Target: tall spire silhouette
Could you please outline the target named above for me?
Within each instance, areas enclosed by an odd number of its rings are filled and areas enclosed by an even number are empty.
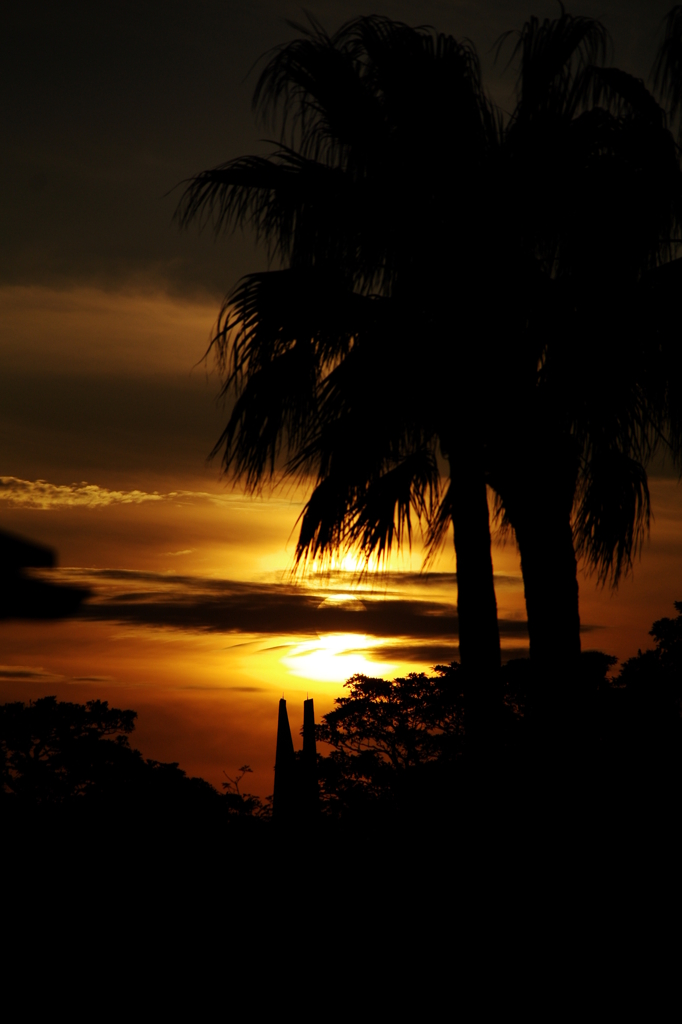
[[[319,811],[319,798],[313,698],[304,700],[303,749],[297,754],[294,749],[285,698],[281,698],[279,703],[274,787],[273,794],[273,817],[280,822],[296,822],[300,823],[314,819]]]
[[[306,818],[314,817],[319,809],[319,797],[317,771],[317,761],[314,712],[314,705],[313,698],[304,700],[303,745],[301,764],[300,792],[302,815]]]
[[[281,698],[279,704],[274,786],[273,795],[273,817],[281,820],[289,818],[296,812],[296,761],[285,699]]]

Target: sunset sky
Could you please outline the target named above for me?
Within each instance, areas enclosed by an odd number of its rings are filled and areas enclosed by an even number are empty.
[[[314,696],[318,721],[354,671],[394,676],[456,658],[454,554],[451,541],[429,573],[423,573],[419,541],[384,574],[357,579],[352,561],[329,574],[292,577],[295,525],[305,493],[284,489],[249,499],[221,480],[218,465],[206,459],[225,421],[214,367],[202,361],[222,297],[242,273],[265,267],[265,259],[243,235],[219,239],[178,229],[172,221],[182,179],[240,154],[267,151],[267,129],[254,123],[250,102],[256,76],[250,70],[261,53],[296,34],[285,19],[302,19],[300,5],[276,0],[25,4],[6,12],[3,39],[3,141],[0,267],[0,527],[57,549],[60,579],[87,585],[94,595],[80,618],[59,623],[0,624],[0,700],[26,700],[53,693],[63,700],[101,699],[139,712],[134,742],[147,757],[170,760],[218,785],[245,762],[254,768],[252,791],[271,793],[277,699],[286,695],[294,733],[300,728],[304,696]],[[650,479],[655,520],[641,560],[615,594],[581,576],[583,649],[602,649],[624,659],[646,646],[653,619],[672,613],[672,601],[682,598],[682,491],[673,472],[658,468]],[[364,4],[308,0],[305,6],[333,30],[355,14],[379,13],[473,39],[482,57],[488,85],[496,100],[508,108],[510,79],[494,66],[490,48],[502,31],[520,27],[527,15],[556,16],[557,3],[510,0]],[[612,35],[615,63],[646,78],[668,0],[569,4],[569,11],[600,16]],[[527,649],[522,585],[515,545],[495,542],[494,555],[502,641],[506,654]]]

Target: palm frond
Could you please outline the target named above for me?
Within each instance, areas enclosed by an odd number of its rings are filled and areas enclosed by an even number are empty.
[[[425,562],[425,568],[432,563],[442,547],[448,530],[452,524],[453,481],[450,481],[438,503],[432,506],[431,513],[428,517],[425,538],[426,553]]]
[[[650,527],[651,505],[646,472],[642,464],[613,448],[608,451],[593,455],[581,480],[576,496],[574,511],[574,540],[577,556],[584,558],[587,569],[596,572],[599,582],[616,586],[622,576],[631,570],[634,555],[639,554]]]
[[[666,127],[666,113],[646,87],[642,80],[616,67],[596,67],[591,70],[595,103],[604,105],[618,114],[628,113],[659,127]]]
[[[316,383],[316,365],[309,346],[302,342],[294,345],[251,374],[237,397],[225,428],[210,455],[214,456],[222,450],[224,470],[243,480],[248,490],[257,490],[266,476],[273,477],[279,452],[295,444],[299,437],[305,434],[308,424],[315,411]]]
[[[413,452],[370,484],[357,507],[357,512],[349,532],[349,541],[361,551],[366,561],[375,556],[380,564],[385,564],[394,547],[402,547],[405,541],[411,549],[413,512],[417,521],[428,520],[439,497],[440,487],[440,477],[433,451],[425,448]]]
[[[319,461],[319,453],[313,443],[320,419],[321,389],[334,366],[350,351],[353,338],[371,318],[373,301],[348,289],[342,277],[322,268],[307,272],[288,269],[250,275],[243,279],[227,300],[221,313],[212,344],[225,377],[223,396],[235,400],[229,420],[212,453],[223,452],[223,468],[244,480],[253,489],[264,476],[272,477],[280,453],[291,459]]]
[[[227,376],[226,387],[230,387],[244,377],[265,365],[273,357],[297,341],[307,340],[314,344],[321,374],[326,365],[348,351],[351,338],[371,320],[374,306],[371,298],[353,291],[351,283],[333,267],[321,265],[305,270],[289,268],[252,274],[244,277],[227,297],[220,312],[211,346],[215,351],[220,368]]]
[[[324,562],[340,552],[358,551],[367,563],[374,557],[379,565],[385,564],[393,548],[411,542],[413,514],[418,522],[430,516],[439,496],[440,479],[434,453],[426,447],[407,455],[395,464],[377,472],[373,478],[367,479],[367,461],[363,460],[360,467],[345,464],[341,471],[335,469],[318,482],[300,517],[300,528],[295,557],[297,567],[318,560]],[[387,459],[381,456],[379,462],[385,467]]]
[[[202,173],[190,180],[178,206],[176,217],[182,227],[196,221],[201,226],[210,225],[216,234],[249,224],[254,229],[256,240],[266,242],[271,259],[275,256],[298,265],[310,264],[315,256],[319,260],[341,259],[348,251],[350,239],[359,232],[360,213],[351,182],[341,170],[306,158],[290,150],[280,149],[269,157],[243,157]]]
[[[663,102],[668,104],[670,115],[674,118],[682,106],[682,5],[675,5],[666,16],[664,37],[656,56],[652,73],[654,86]]]
[[[345,146],[360,142],[369,142],[379,126],[377,97],[365,86],[361,66],[339,42],[337,36],[331,38],[318,23],[312,22],[300,38],[278,48],[263,71],[256,86],[253,103],[263,118],[279,129],[281,143],[298,149],[304,155],[317,160],[338,161]]]
[[[542,115],[573,117],[580,107],[588,101],[591,82],[591,67],[602,62],[606,56],[609,39],[605,26],[594,18],[567,14],[561,3],[561,15],[555,19],[546,19],[541,23],[536,16],[531,17],[520,31],[504,33],[497,42],[497,56],[509,39],[517,39],[508,64],[519,61],[519,73],[517,81],[517,107],[515,115],[516,120],[531,118]]]

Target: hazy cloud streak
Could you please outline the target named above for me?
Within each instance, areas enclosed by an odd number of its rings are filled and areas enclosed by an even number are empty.
[[[245,498],[240,494],[217,494],[188,490],[180,490],[164,493],[135,490],[112,490],[85,482],[61,485],[42,480],[30,481],[11,476],[0,476],[0,501],[13,508],[30,508],[44,510],[53,510],[83,507],[98,509],[116,505],[138,505],[149,502],[166,502],[183,503],[206,502],[220,506],[240,507],[259,508],[258,504]],[[167,553],[173,555],[189,554],[193,549]],[[278,503],[295,506],[296,502],[282,501]]]
[[[45,669],[19,665],[0,665],[0,680],[25,680],[31,682],[59,682],[63,681],[64,677],[44,670]]]
[[[362,602],[338,600],[345,592],[338,589],[300,584],[255,582],[115,570],[62,570],[64,580],[89,586],[96,597],[85,606],[82,614],[90,619],[181,630],[268,636],[314,636],[327,633],[346,633],[430,641],[454,645],[457,635],[457,616],[454,604],[448,599],[426,598],[408,593],[410,588],[423,582],[423,576],[407,572],[401,589],[375,596],[364,592]],[[499,627],[503,636],[524,639],[527,635],[526,621],[501,618]]]

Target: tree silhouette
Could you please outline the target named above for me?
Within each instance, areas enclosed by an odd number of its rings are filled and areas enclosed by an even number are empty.
[[[240,817],[254,816],[260,818],[269,818],[272,811],[271,806],[272,798],[268,797],[265,802],[259,797],[252,794],[241,792],[240,785],[245,776],[253,771],[249,765],[242,765],[233,779],[225,773],[227,781],[222,784],[224,791],[223,800],[227,807],[230,814]]]
[[[664,112],[641,82],[617,68],[598,67],[604,55],[607,35],[599,22],[564,13],[541,24],[532,18],[518,35],[514,55],[519,58],[517,106],[504,134],[502,174],[517,198],[517,222],[507,220],[506,234],[517,238],[520,265],[533,268],[529,283],[536,293],[527,322],[518,329],[519,344],[509,377],[513,406],[501,396],[499,443],[491,463],[491,479],[520,548],[527,607],[532,659],[547,669],[561,651],[570,674],[580,652],[576,553],[605,580],[615,583],[628,568],[649,524],[649,497],[645,465],[662,441],[680,453],[678,384],[679,366],[672,305],[678,270],[674,261],[682,204],[679,155]]]
[[[663,111],[641,82],[616,68],[604,68],[607,32],[596,19],[571,16],[562,8],[559,18],[525,23],[511,58],[519,62],[516,106],[507,119],[494,110],[483,89],[472,44],[377,17],[355,19],[329,37],[315,21],[271,56],[257,84],[254,105],[280,125],[280,143],[270,157],[242,157],[191,179],[178,209],[182,222],[211,221],[216,231],[250,223],[280,268],[244,278],[224,302],[214,343],[234,405],[215,452],[223,451],[223,466],[254,489],[281,473],[316,481],[301,520],[296,560],[320,558],[350,547],[384,558],[396,543],[410,542],[413,515],[425,524],[432,552],[454,524],[461,661],[489,676],[500,664],[485,482],[497,492],[500,517],[514,532],[521,553],[532,660],[547,670],[561,651],[566,679],[578,668],[580,632],[576,554],[612,584],[628,569],[648,526],[649,498],[645,466],[661,442],[680,452],[679,357],[671,329],[678,272],[675,256],[682,197],[678,153]],[[657,66],[658,83],[675,111],[680,15],[674,8]],[[490,686],[478,689],[487,712],[497,699]],[[440,457],[447,461],[449,484],[441,488]]]
[[[30,703],[14,702],[0,706],[0,800],[5,808],[52,807],[118,804],[150,810],[165,805],[176,808],[182,804],[201,806],[223,805],[222,799],[210,784],[199,778],[188,778],[176,763],[165,763],[143,758],[139,751],[130,747],[128,738],[134,727],[135,711],[109,708],[107,701],[93,700],[83,705],[59,701],[53,695]]]
[[[653,71],[654,85],[657,89],[662,102],[667,103],[671,119],[679,118],[682,108],[682,5],[675,5],[669,12],[665,20],[665,32],[655,60]]]
[[[363,824],[418,818],[445,825],[455,817],[462,827],[480,820],[480,812],[499,814],[512,823],[525,804],[530,815],[525,824],[534,829],[552,806],[556,810],[573,808],[583,822],[614,812],[628,818],[653,806],[677,816],[682,748],[682,602],[675,602],[677,617],[657,620],[650,631],[656,646],[626,661],[618,674],[613,672],[617,659],[597,650],[583,653],[567,687],[559,655],[550,670],[559,695],[564,723],[548,722],[543,713],[542,685],[527,658],[507,661],[500,675],[505,710],[496,748],[490,751],[490,775],[486,780],[477,768],[477,748],[470,743],[468,701],[460,665],[438,666],[430,673],[389,680],[356,675],[347,681],[345,691],[317,729],[317,737],[332,750],[318,760],[325,816]],[[550,735],[540,739],[533,725],[539,709]]]
[[[334,708],[317,728],[318,739],[332,747],[332,752],[319,760],[323,807],[327,815],[350,818],[400,814],[420,808],[433,810],[441,801],[447,786],[452,784],[456,767],[466,749],[466,718],[462,671],[456,663],[451,666],[437,666],[433,675],[415,674],[394,681],[355,675],[346,682],[347,694],[336,699]]]
[[[351,548],[385,559],[393,546],[411,540],[412,519],[455,526],[461,663],[486,671],[498,669],[500,659],[483,454],[487,354],[479,342],[481,310],[471,296],[480,292],[488,242],[480,221],[489,157],[496,147],[497,120],[481,86],[479,64],[472,46],[428,29],[413,29],[384,17],[354,19],[330,37],[313,21],[300,38],[273,52],[254,93],[256,106],[281,120],[280,145],[270,157],[241,157],[191,180],[179,208],[182,222],[212,218],[215,230],[250,223],[282,268],[243,279],[225,302],[214,343],[226,374],[225,394],[234,394],[234,407],[215,452],[222,450],[224,467],[254,489],[281,470],[316,481],[302,516],[296,556],[299,563]],[[438,455],[447,460],[451,485],[442,495]]]
[[[637,656],[625,662],[617,680],[630,704],[631,733],[637,736],[636,744],[650,758],[674,752],[679,761],[682,745],[682,719],[680,713],[682,694],[682,602],[674,602],[678,616],[655,621],[650,632],[655,642],[654,650],[639,651]]]

